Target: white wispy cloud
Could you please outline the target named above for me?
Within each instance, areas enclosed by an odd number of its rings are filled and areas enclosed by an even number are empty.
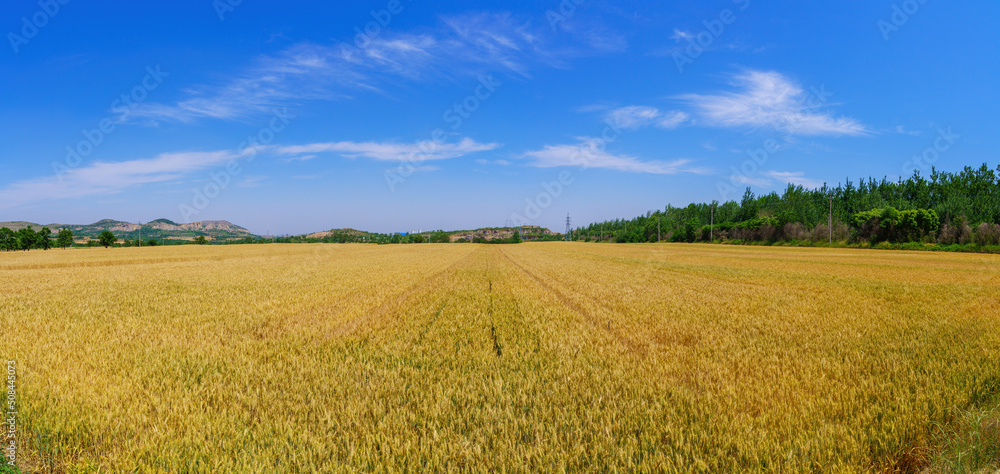
[[[735,92],[725,92],[711,95],[689,94],[678,97],[692,106],[701,123],[716,127],[753,128],[763,128],[776,130],[793,135],[864,135],[870,133],[868,128],[854,118],[836,117],[823,110],[822,98],[813,97],[794,81],[776,72],[748,71],[734,76],[734,84],[739,90]]]
[[[652,107],[638,106],[628,106],[615,109],[609,112],[605,115],[605,119],[621,128],[632,129],[647,125],[657,118],[660,113],[658,109]]]
[[[252,188],[259,187],[262,182],[269,178],[268,176],[260,175],[250,175],[248,176],[244,176],[237,184],[238,187],[248,188]]]
[[[521,20],[508,13],[493,14],[485,13],[477,13],[443,18],[444,23],[449,27],[439,52],[442,56],[448,56],[451,64],[462,64],[470,61],[492,67],[498,66],[528,76],[527,63],[539,60],[546,62],[554,60],[545,49],[543,37],[544,30],[532,26],[530,21]]]
[[[12,183],[0,189],[0,209],[11,209],[31,204],[53,200],[83,198],[92,196],[113,194],[141,185],[174,181],[192,172],[218,166],[238,158],[236,153],[225,151],[207,152],[164,153],[153,158],[116,162],[95,162],[86,166],[69,170],[61,175],[26,180]]]
[[[749,186],[768,187],[772,186],[773,182],[769,179],[765,177],[754,176],[738,175],[731,176],[732,181],[740,184],[744,184]]]
[[[808,188],[819,188],[823,186],[824,182],[805,177],[803,172],[789,172],[773,171],[773,170],[762,173],[766,176],[782,183],[798,185]]]
[[[314,159],[318,155],[312,154],[307,155],[300,155],[282,159],[279,161],[286,163],[297,161],[306,161]]]
[[[625,52],[628,48],[628,40],[623,35],[608,31],[602,28],[593,28],[586,31],[584,37],[587,44],[596,50],[602,52]]]
[[[355,142],[347,141],[276,147],[273,151],[280,155],[295,155],[325,153],[334,153],[351,158],[363,157],[380,161],[398,161],[419,162],[449,159],[461,157],[469,154],[497,149],[502,145],[495,143],[480,143],[467,137],[456,143],[440,143],[430,140],[413,143],[371,142]]]
[[[695,36],[693,33],[675,28],[670,38],[678,42],[692,40]]]
[[[632,156],[611,154],[600,148],[598,139],[581,138],[581,144],[546,146],[542,149],[524,153],[523,157],[531,159],[530,166],[546,168],[568,166],[572,167],[599,168],[630,172],[669,175],[685,172],[690,173],[704,173],[704,170],[688,167],[692,160],[682,159],[670,161],[644,161]]]
[[[599,52],[622,52],[628,49],[628,41],[623,35],[609,28],[606,21],[598,16],[588,15],[571,15],[566,21],[562,21],[555,24],[561,35],[572,35],[575,41],[582,43]]]
[[[897,125],[895,128],[896,133],[909,135],[912,136],[919,136],[923,133],[920,131],[906,129],[903,125]]]
[[[805,177],[803,172],[793,172],[769,170],[771,171],[764,171],[757,175],[752,176],[740,175],[731,176],[731,180],[737,183],[765,188],[773,187],[777,184],[788,184],[799,185],[809,189],[821,188],[825,183],[821,181]]]
[[[474,162],[481,165],[491,165],[506,166],[511,164],[509,161],[501,159],[496,160],[492,161],[485,159],[478,159]]]
[[[719,37],[713,36],[713,41],[707,44],[704,40],[699,40],[699,35],[704,35],[710,32],[703,29],[695,31],[675,28],[669,38],[675,41],[673,45],[656,49],[651,54],[655,56],[672,56],[678,54],[684,54],[692,50],[704,52],[715,51],[723,51],[747,53],[759,53],[767,49],[767,46],[757,47],[743,41],[722,42]]]
[[[432,165],[418,165],[420,166],[415,166],[411,168],[408,168],[408,171],[415,172],[425,172],[438,171],[442,168]],[[394,168],[386,171],[398,171]]]
[[[215,85],[206,85],[189,91],[186,98],[170,103],[145,102],[121,119],[190,122],[204,118],[244,120],[255,115],[268,113],[276,107],[293,105],[307,100],[347,98],[365,91],[382,91],[386,85],[406,81],[420,82],[446,80],[492,73],[505,73],[528,78],[532,68],[539,66],[562,66],[566,58],[583,53],[553,47],[553,33],[542,26],[506,13],[491,14],[481,13],[444,17],[438,28],[418,34],[385,30],[377,36],[359,41],[355,38],[336,44],[301,43],[280,52],[256,58],[252,65]]]
[[[690,116],[686,113],[678,111],[671,111],[661,115],[656,125],[662,128],[672,129],[677,127],[689,120]]]
[[[636,129],[648,126],[656,126],[667,129],[673,129],[686,122],[689,118],[689,114],[679,111],[672,111],[664,112],[654,107],[644,106],[627,106],[611,110],[605,114],[605,118],[608,122],[620,128],[627,129]]]
[[[576,112],[581,113],[585,113],[602,112],[607,111],[616,107],[616,105],[612,103],[604,102],[599,102],[577,107],[573,109]]]

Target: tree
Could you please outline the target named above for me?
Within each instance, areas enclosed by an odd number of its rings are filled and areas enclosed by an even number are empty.
[[[43,227],[38,233],[36,239],[36,246],[43,250],[47,250],[52,248],[51,231],[48,227]]]
[[[194,243],[200,245],[204,245],[207,243],[207,239],[203,235],[199,235],[194,239]]]
[[[5,251],[9,251],[16,250],[17,243],[16,234],[10,228],[4,227],[0,229],[0,250]]]
[[[430,241],[432,243],[449,243],[450,239],[449,235],[443,231],[438,231],[431,234]]]
[[[146,244],[146,245],[151,247],[159,245],[158,244],[158,242],[154,239],[150,239]]]
[[[32,249],[35,245],[37,236],[30,226],[20,229],[17,233],[17,249],[26,251]]]
[[[116,236],[111,232],[106,230],[100,234],[99,238],[100,244],[106,248],[114,244],[118,240]]]
[[[57,242],[57,246],[64,249],[73,245],[73,232],[69,229],[62,229],[58,235]]]

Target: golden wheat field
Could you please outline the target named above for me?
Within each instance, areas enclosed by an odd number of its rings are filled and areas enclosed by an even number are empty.
[[[0,254],[0,357],[16,363],[17,457],[25,472],[373,472],[474,471],[521,472],[942,471],[996,467],[989,439],[996,439],[1000,366],[1000,257],[968,254],[657,244],[618,245],[556,242],[514,245],[260,245],[58,250]]]

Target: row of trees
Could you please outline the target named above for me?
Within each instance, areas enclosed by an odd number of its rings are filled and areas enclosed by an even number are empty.
[[[480,237],[474,237],[471,243],[498,244],[517,244],[522,243],[520,232],[515,230],[511,237],[505,238],[500,239],[500,238],[488,240],[484,238]],[[461,243],[466,243],[470,241],[464,239],[460,239],[456,242]]]
[[[353,233],[340,232],[319,238],[313,238],[305,236],[294,236],[253,239],[248,239],[233,243],[256,243],[260,244],[267,243],[366,243],[389,244],[401,244],[435,242],[447,242],[449,238],[447,234],[443,232],[432,233],[427,237],[418,234],[410,235],[396,234],[390,234]]]
[[[54,242],[51,230],[47,227],[43,227],[37,232],[29,226],[15,231],[6,227],[0,228],[0,251],[26,251],[35,249],[48,250],[54,247],[66,249],[74,244],[74,236],[72,231],[68,229],[61,229]],[[104,231],[99,237],[98,242],[105,247],[113,245],[118,239],[109,231]]]
[[[388,244],[435,243],[451,243],[451,234],[440,230],[426,234],[377,234],[357,232],[336,232],[321,238],[311,238],[303,236],[268,238],[248,238],[225,243],[232,244],[290,243],[365,243]],[[0,229],[0,250],[10,251],[17,250],[48,249],[53,247],[50,229],[46,227],[37,232],[33,231],[30,226],[15,232],[7,228]],[[119,239],[110,231],[104,230],[96,241],[92,240],[86,242],[85,246],[95,246],[100,245],[106,247],[117,245]],[[62,229],[59,234],[55,247],[66,248],[74,245],[73,234],[69,229]],[[480,238],[472,239],[478,243],[521,243],[520,233],[516,230],[511,238],[488,240]],[[122,247],[141,246],[155,246],[161,243],[154,239],[143,242],[137,239],[126,239],[122,241]],[[198,235],[191,243],[203,245],[210,243],[204,235]],[[469,240],[461,239],[456,242],[465,243]],[[175,244],[187,242],[174,241]],[[167,240],[162,244],[171,244]]]
[[[245,243],[364,243],[389,244],[451,243],[451,234],[442,230],[422,234],[412,234],[406,235],[397,233],[391,234],[378,234],[336,233],[320,238],[311,238],[302,236],[284,237],[254,241]],[[519,231],[515,230],[510,238],[486,240],[480,237],[473,238],[471,242],[482,243],[502,244],[521,243],[522,241]],[[455,243],[469,243],[468,239],[457,239]]]
[[[984,164],[978,169],[967,167],[958,173],[940,172],[933,168],[928,179],[916,172],[912,177],[896,181],[867,179],[856,184],[849,180],[843,185],[813,189],[790,185],[780,194],[776,192],[758,196],[748,188],[740,201],[696,203],[683,208],[670,207],[631,219],[619,219],[591,224],[573,231],[573,240],[598,240],[616,242],[684,241],[689,242],[725,239],[748,241],[827,241],[832,234],[834,240],[858,242],[903,242],[976,243],[982,245],[995,245],[993,235],[1000,227],[1000,166],[995,171]]]
[[[43,227],[39,232],[35,232],[30,226],[14,231],[6,227],[0,228],[0,250],[5,251],[25,251],[35,249],[47,250],[53,247],[53,241],[51,237],[51,232],[49,228]],[[63,235],[60,233],[60,239],[55,245],[63,246]],[[72,238],[70,235],[70,244],[72,244]]]

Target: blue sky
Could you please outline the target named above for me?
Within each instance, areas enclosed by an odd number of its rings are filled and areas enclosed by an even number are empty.
[[[606,2],[598,0],[507,2],[385,1],[276,3],[259,1],[96,2],[45,0],[10,2],[0,14],[0,95],[0,219],[86,224],[106,217],[134,222],[166,217],[179,222],[226,219],[258,233],[297,234],[344,226],[383,232],[470,228],[528,222],[562,230],[567,212],[577,224],[640,214],[669,205],[738,199],[747,185],[759,193],[781,190],[789,183],[816,186],[869,176],[897,176],[997,163],[1000,62],[1000,3],[966,0],[801,2],[744,0],[684,2]]]

